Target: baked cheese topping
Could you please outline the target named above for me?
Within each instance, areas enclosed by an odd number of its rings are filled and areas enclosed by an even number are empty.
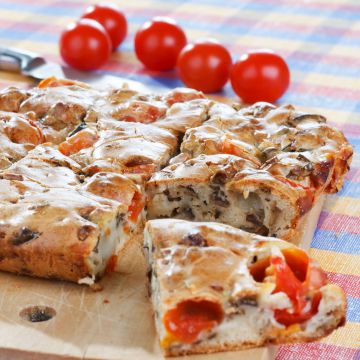
[[[276,107],[267,103],[257,103],[250,107],[238,109],[224,104],[212,106],[209,111],[209,119],[201,126],[187,131],[181,146],[181,151],[191,157],[195,157],[201,154],[212,154],[225,153],[240,156],[253,162],[261,168],[269,171],[274,174],[290,179],[310,188],[317,195],[323,192],[336,192],[342,185],[343,178],[340,174],[345,174],[350,164],[352,153],[352,147],[340,131],[326,124],[326,120],[323,116],[305,113],[298,111],[291,105]]]

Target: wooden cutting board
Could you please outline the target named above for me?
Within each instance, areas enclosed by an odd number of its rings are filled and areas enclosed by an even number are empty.
[[[145,262],[141,255],[140,246],[135,257],[125,259],[128,274],[113,273],[101,281],[104,290],[95,292],[87,287],[69,283],[36,279],[4,273],[0,273],[0,359],[23,360],[83,359],[154,360],[163,359],[159,348],[153,321],[151,305],[147,293],[147,280],[145,274]],[[267,347],[258,349],[217,354],[184,357],[183,359],[205,360],[274,360],[277,347]],[[312,238],[323,203],[322,199],[306,218],[305,231],[302,247],[308,248]],[[29,316],[49,317],[48,321],[36,322],[29,322]]]

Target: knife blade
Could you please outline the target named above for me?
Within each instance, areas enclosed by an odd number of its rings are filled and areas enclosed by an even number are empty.
[[[45,78],[52,76],[63,79],[67,79],[81,81],[99,87],[108,86],[117,87],[121,87],[126,83],[132,89],[142,92],[151,92],[150,88],[144,85],[139,82],[116,76],[81,71],[60,65],[56,63],[47,61],[37,53],[31,52],[16,48],[0,46],[0,70],[20,73],[33,79],[39,81]]]

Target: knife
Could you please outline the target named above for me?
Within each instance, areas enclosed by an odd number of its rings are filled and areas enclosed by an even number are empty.
[[[47,61],[38,54],[32,52],[10,47],[4,47],[0,46],[0,70],[19,73],[32,78],[37,81],[52,76],[63,79],[68,79],[80,81],[99,87],[107,86],[120,87],[127,83],[130,88],[142,92],[151,92],[150,88],[144,85],[139,82],[120,77],[89,72],[79,71],[68,67],[62,66],[56,63]]]

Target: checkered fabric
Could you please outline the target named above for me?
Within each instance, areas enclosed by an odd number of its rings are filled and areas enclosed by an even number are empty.
[[[206,37],[215,37],[229,48],[235,60],[249,49],[271,48],[285,57],[291,69],[291,87],[279,103],[288,103],[326,115],[329,122],[343,130],[355,149],[351,170],[340,193],[327,197],[312,244],[311,255],[315,257],[326,271],[330,280],[343,287],[348,297],[347,325],[318,343],[281,346],[276,360],[292,359],[296,360],[315,359],[329,360],[360,359],[360,157],[360,0],[180,0],[117,1],[127,16],[129,24],[129,36],[101,72],[122,76],[148,84],[170,88],[181,85],[174,72],[159,73],[146,71],[136,59],[133,49],[133,37],[136,30],[142,23],[154,16],[169,16],[175,18],[184,28],[190,41]],[[80,16],[86,5],[86,0],[0,0],[0,44],[17,47],[38,52],[49,60],[60,62],[58,47],[59,34],[66,24]],[[29,80],[19,75],[0,72],[0,87],[9,85],[30,86]],[[228,84],[223,92],[213,96],[218,99],[236,98]]]

